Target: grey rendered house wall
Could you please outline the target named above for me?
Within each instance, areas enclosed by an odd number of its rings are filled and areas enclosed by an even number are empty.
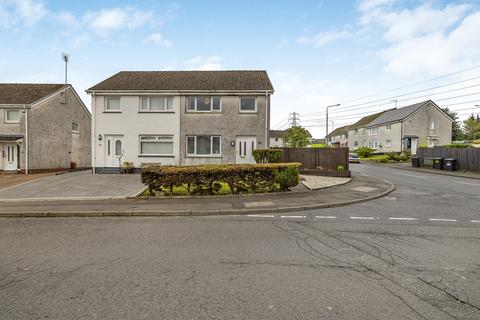
[[[442,112],[436,107],[430,103],[429,104],[421,108],[408,117],[404,122],[403,131],[403,135],[417,135],[419,138],[419,144],[423,144],[427,143],[427,137],[435,135],[439,137],[438,144],[439,146],[449,144],[451,143],[452,131],[452,121]],[[435,121],[434,129],[429,129],[431,120]]]
[[[5,120],[5,114],[7,109],[15,109],[13,110],[23,109],[23,105],[0,105],[0,132],[1,134],[12,135],[19,135],[23,134],[22,131],[21,127],[19,123],[6,123]]]
[[[77,168],[91,167],[91,119],[89,114],[84,108],[81,103],[76,97],[71,88],[68,88],[65,104],[61,103],[62,96],[58,93],[49,98],[28,110],[28,147],[29,169],[33,170],[38,169],[46,169],[69,168],[71,160],[76,163]],[[72,133],[72,121],[79,123],[80,133]],[[21,168],[25,169],[25,147],[22,147]],[[22,132],[25,132],[25,116],[23,115],[21,119]]]
[[[256,136],[257,140],[257,148],[264,148],[268,147],[269,115],[270,97],[265,95],[261,96],[257,96],[257,113],[243,113],[239,112],[240,95],[233,95],[229,96],[221,96],[221,112],[186,112],[186,96],[181,96],[180,147],[181,161],[183,165],[210,163],[235,163],[236,159],[236,147],[230,144],[236,141],[236,136]],[[189,135],[201,135],[199,134],[214,135],[221,135],[221,155],[217,157],[192,157],[186,155],[186,137]]]
[[[382,125],[378,126],[378,135],[368,135],[368,128],[365,134],[367,147],[371,141],[378,141],[379,148],[375,152],[400,152],[402,147],[402,126],[401,122],[391,123],[391,130],[387,131],[386,129],[386,125]],[[391,140],[391,147],[386,147],[386,140]]]

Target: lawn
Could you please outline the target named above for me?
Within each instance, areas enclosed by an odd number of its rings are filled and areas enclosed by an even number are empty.
[[[360,160],[365,161],[380,161],[384,159],[388,159],[388,156],[383,154],[378,154],[380,155],[372,155],[368,157],[360,157]]]

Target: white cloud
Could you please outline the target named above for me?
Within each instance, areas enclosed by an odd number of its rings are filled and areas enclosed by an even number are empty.
[[[208,57],[209,56],[198,56],[194,58],[190,59],[185,62],[185,64],[189,70],[220,70],[222,69],[221,58],[216,55]]]
[[[361,0],[359,3],[358,7],[360,11],[364,11],[365,12],[374,10],[379,8],[380,7],[388,6],[394,3],[399,0]]]
[[[117,31],[123,29],[133,30],[153,22],[154,20],[154,16],[152,12],[126,7],[121,8],[114,8],[104,9],[95,12],[89,11],[82,17],[85,23],[98,34],[105,35],[112,31]]]
[[[48,12],[45,6],[44,2],[40,1],[28,0],[4,0],[0,2],[0,26],[7,28],[16,26],[21,25],[29,27],[35,24],[41,20]]]
[[[162,34],[157,32],[158,33],[154,33],[145,38],[142,42],[145,43],[150,43],[168,48],[170,48],[172,45],[171,41],[164,39],[163,35]]]
[[[312,44],[316,47],[320,47],[326,44],[337,40],[351,37],[352,35],[353,34],[348,31],[344,30],[340,31],[332,31],[322,32],[318,33],[312,37],[307,36],[303,35],[297,39],[297,42],[301,44]]]

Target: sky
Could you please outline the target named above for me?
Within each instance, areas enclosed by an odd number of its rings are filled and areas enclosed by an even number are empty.
[[[267,70],[275,90],[272,100],[272,128],[287,128],[289,113],[298,112],[301,125],[308,127],[314,137],[323,137],[325,133],[325,106],[336,104],[340,106],[330,108],[329,129],[348,124],[370,113],[430,99],[459,112],[461,119],[480,109],[480,71],[480,1],[346,0],[246,1],[124,1],[90,1],[0,0],[0,82],[27,82],[60,83],[64,81],[64,66],[61,56],[62,51],[70,54],[68,82],[78,91],[86,105],[90,108],[90,97],[85,94],[86,89],[121,70],[208,70],[253,69]]]

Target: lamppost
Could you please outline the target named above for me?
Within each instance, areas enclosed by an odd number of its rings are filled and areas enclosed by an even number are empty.
[[[336,104],[334,105],[330,105],[326,107],[326,135],[325,137],[326,141],[327,146],[328,144],[328,112],[330,107],[336,107],[342,105],[340,104]]]

